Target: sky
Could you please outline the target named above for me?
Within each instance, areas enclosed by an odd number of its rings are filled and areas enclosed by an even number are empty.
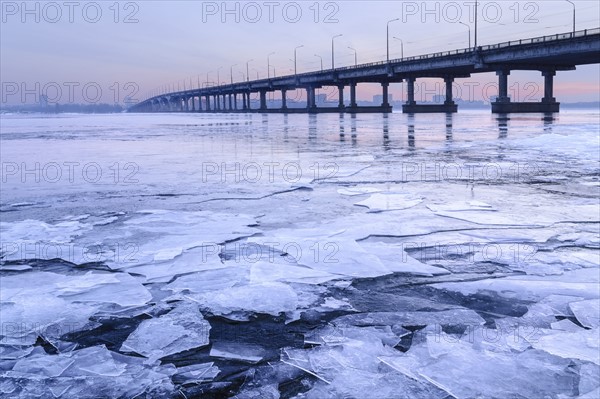
[[[111,1],[1,2],[0,49],[1,105],[38,102],[40,93],[46,94],[51,102],[121,102],[127,97],[140,101],[157,92],[219,81],[223,83],[245,79],[247,69],[251,78],[266,78],[269,64],[269,75],[294,74],[294,48],[298,73],[321,69],[331,67],[331,44],[333,35],[343,35],[334,39],[335,66],[344,66],[361,63],[385,60],[388,25],[390,59],[469,47],[475,40],[475,10],[473,1],[395,1]],[[573,30],[573,10],[575,6],[577,30],[600,27],[600,2],[593,0],[573,0],[574,7],[568,0],[520,1],[484,1],[477,3],[477,40],[479,45],[567,32]],[[600,101],[600,66],[579,66],[576,71],[558,72],[555,78],[555,97],[562,102]],[[497,91],[496,77],[489,72],[456,81],[455,96],[468,100],[486,100]],[[543,95],[543,78],[539,72],[514,71],[508,80],[514,100],[539,100]],[[438,91],[443,92],[442,80],[427,79],[417,83],[417,99],[428,100]],[[358,99],[369,99],[382,90],[376,84],[360,84],[358,90]],[[395,100],[405,98],[403,84],[392,84],[389,89]],[[321,93],[334,93],[326,88]]]

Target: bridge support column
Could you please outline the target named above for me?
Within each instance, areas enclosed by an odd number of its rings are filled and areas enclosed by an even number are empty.
[[[246,92],[245,94],[244,92],[240,94],[242,94],[242,109],[245,110],[247,109]]]
[[[281,91],[282,103],[281,109],[286,110],[287,108],[287,91],[286,89],[282,89]]]
[[[541,73],[544,77],[544,96],[542,100],[543,103],[555,103],[556,99],[553,96],[553,79],[556,73],[556,72],[552,70],[544,71]]]
[[[453,100],[452,86],[454,81],[454,77],[447,77],[444,79],[445,85],[445,100],[444,104],[450,106],[455,104]]]
[[[234,110],[238,110],[238,104],[237,97],[237,93],[233,93],[233,98]]]
[[[306,88],[307,94],[307,107],[309,110],[313,110],[316,108],[315,97],[315,88],[310,86]]]
[[[389,107],[389,100],[388,96],[389,82],[383,82],[381,83],[382,89],[382,107]]]
[[[510,102],[510,98],[508,95],[508,76],[510,75],[510,71],[506,71],[497,71],[497,75],[499,80],[499,92],[497,102],[502,103],[506,103]]]
[[[189,99],[191,99],[192,111],[193,112],[197,111],[196,110],[195,107],[195,103],[196,101],[195,96],[193,96]]]
[[[499,79],[499,95],[497,101],[492,103],[492,113],[498,113],[502,114],[509,113],[552,113],[559,112],[560,105],[553,96],[553,78],[555,74],[554,70],[541,71],[545,81],[544,89],[545,87],[544,96],[541,102],[511,102],[507,94],[508,86],[507,77],[510,72],[502,71],[498,71]]]
[[[251,98],[250,100],[251,93],[249,92],[246,93],[247,101],[246,99],[247,105],[247,109],[249,110],[253,109],[251,107]]]
[[[265,90],[261,90],[260,93],[260,110],[265,110],[267,109],[266,96],[266,92]]]
[[[206,110],[208,112],[212,111],[211,110],[210,96],[208,95],[205,96]]]
[[[407,101],[403,106],[403,113],[456,113],[458,107],[454,102],[452,98],[452,84],[455,78],[451,77],[444,77],[446,93],[445,98],[445,102],[442,104],[417,104],[414,97],[414,87],[416,78],[407,78]]]
[[[189,99],[188,97],[184,97],[183,101],[185,106],[185,111],[188,112],[189,112]]]
[[[357,107],[356,98],[356,82],[355,84],[354,82],[350,84],[350,108],[355,108]]]
[[[222,94],[223,107],[223,111],[227,111],[227,94]]]
[[[344,87],[343,85],[339,85],[338,88],[338,95],[339,99],[338,104],[338,108],[342,109],[345,107],[344,102]]]

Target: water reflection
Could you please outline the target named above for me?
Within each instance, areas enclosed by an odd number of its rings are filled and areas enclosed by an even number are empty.
[[[448,113],[447,112],[445,121],[446,125],[446,141],[448,142],[452,142],[453,140],[453,113]]]
[[[496,118],[498,126],[499,134],[498,138],[503,139],[507,138],[508,134],[508,121],[510,121],[509,114],[498,114]]]
[[[357,144],[357,137],[356,118],[356,114],[352,113],[354,114],[351,114],[351,140],[352,146],[356,146]]]
[[[391,142],[389,136],[389,119],[387,114],[383,114],[383,147],[384,151],[389,151],[391,148]]]
[[[553,113],[544,113],[543,118],[542,116],[544,134],[545,133],[550,134],[553,130],[553,126],[554,122],[556,119]]]
[[[408,144],[409,150],[414,151],[415,147],[415,114],[411,113],[409,113],[408,115],[407,113],[408,133]]]
[[[340,113],[339,116],[339,130],[340,142],[345,142],[345,122],[344,113]]]
[[[283,114],[283,139],[284,143],[287,143],[289,140],[289,123],[288,114],[286,113],[287,114]]]
[[[309,116],[309,132],[308,139],[309,137],[309,142],[313,142],[316,141],[317,137],[317,114],[308,114]]]

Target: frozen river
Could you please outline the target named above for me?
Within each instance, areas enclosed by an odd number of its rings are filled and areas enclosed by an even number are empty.
[[[456,115],[283,115],[237,114],[1,115],[0,153],[2,160],[0,298],[0,397],[101,397],[365,398],[600,398],[600,245],[599,112],[567,110],[551,119],[537,114],[499,117],[483,111],[463,111]]]

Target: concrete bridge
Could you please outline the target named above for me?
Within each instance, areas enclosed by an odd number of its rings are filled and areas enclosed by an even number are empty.
[[[372,112],[391,112],[392,108],[388,101],[388,84],[407,81],[407,101],[403,106],[403,113],[439,112],[450,113],[458,111],[452,97],[452,84],[455,78],[466,78],[476,73],[496,72],[499,83],[498,99],[491,105],[492,113],[559,112],[559,104],[553,95],[553,79],[557,72],[575,70],[576,66],[600,63],[600,28],[586,30],[513,41],[478,47],[339,68],[181,91],[162,94],[147,99],[131,107],[128,112],[222,112],[297,113],[345,112],[349,113]],[[544,96],[541,102],[512,102],[508,95],[509,75],[514,70],[539,70],[544,78]],[[445,83],[445,102],[441,104],[418,104],[415,100],[415,81],[420,78],[442,78]],[[382,104],[378,106],[357,106],[356,89],[358,83],[380,83],[382,88]],[[315,90],[325,86],[333,86],[338,88],[338,105],[333,107],[316,107]],[[302,108],[287,108],[286,91],[306,89],[306,106]],[[267,92],[281,91],[281,106],[277,108],[267,108]],[[259,107],[251,108],[251,93],[259,93]],[[350,87],[350,98],[348,104],[344,98],[344,87]]]

